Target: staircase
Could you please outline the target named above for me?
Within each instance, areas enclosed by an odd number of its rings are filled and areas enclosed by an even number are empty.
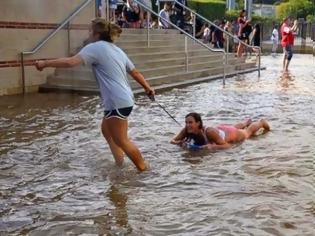
[[[124,50],[135,65],[137,69],[141,72],[149,83],[157,90],[163,90],[186,85],[222,78],[224,69],[223,62],[223,53],[212,52],[195,42],[189,39],[187,40],[188,50],[188,65],[186,69],[185,36],[176,30],[170,30],[154,29],[150,30],[150,47],[147,47],[147,39],[146,29],[123,29],[120,39],[116,44]],[[82,66],[68,69],[56,69],[54,73],[47,78],[47,82],[38,89],[43,92],[55,91],[64,91],[92,93],[97,93],[98,89],[96,81],[90,68]],[[256,62],[245,62],[245,59],[235,58],[233,53],[228,56],[228,64],[226,67],[226,73],[227,77],[242,73],[247,73],[257,70]],[[143,89],[131,78],[129,78],[131,86],[135,94],[142,93]]]

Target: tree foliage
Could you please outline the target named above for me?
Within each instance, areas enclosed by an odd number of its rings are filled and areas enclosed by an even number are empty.
[[[188,1],[188,6],[192,9],[194,10],[201,15],[210,20],[221,19],[223,18],[225,11],[226,5],[225,1],[221,0],[190,0],[192,1]]]
[[[315,8],[314,4],[312,0],[288,0],[288,1],[280,3],[276,8],[276,14],[278,19],[281,20],[287,16],[291,16],[295,18],[302,18],[307,19],[305,18],[309,15],[308,19],[315,15]]]

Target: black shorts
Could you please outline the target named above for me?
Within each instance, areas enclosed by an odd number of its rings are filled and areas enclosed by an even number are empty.
[[[129,107],[121,108],[118,109],[110,110],[105,110],[104,113],[104,119],[108,119],[114,117],[119,118],[125,120],[127,119],[131,112],[133,108],[133,106]]]

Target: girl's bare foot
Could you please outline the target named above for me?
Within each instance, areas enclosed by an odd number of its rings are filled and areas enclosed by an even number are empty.
[[[260,121],[262,124],[265,131],[269,131],[270,130],[270,126],[269,125],[265,119],[261,119]]]

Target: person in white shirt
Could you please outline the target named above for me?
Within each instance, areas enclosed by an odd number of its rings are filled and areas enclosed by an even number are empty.
[[[162,29],[166,29],[170,28],[169,20],[170,21],[169,11],[171,8],[171,4],[167,2],[164,4],[164,8],[160,11],[159,16],[163,18],[167,20],[159,19],[159,27],[164,28]]]
[[[273,29],[271,37],[272,43],[272,56],[275,56],[276,54],[277,49],[279,40],[279,36],[278,29],[277,30],[278,26],[276,24]]]
[[[203,36],[203,43],[207,44],[208,43],[210,42],[210,29],[208,24],[207,23],[204,25]]]

